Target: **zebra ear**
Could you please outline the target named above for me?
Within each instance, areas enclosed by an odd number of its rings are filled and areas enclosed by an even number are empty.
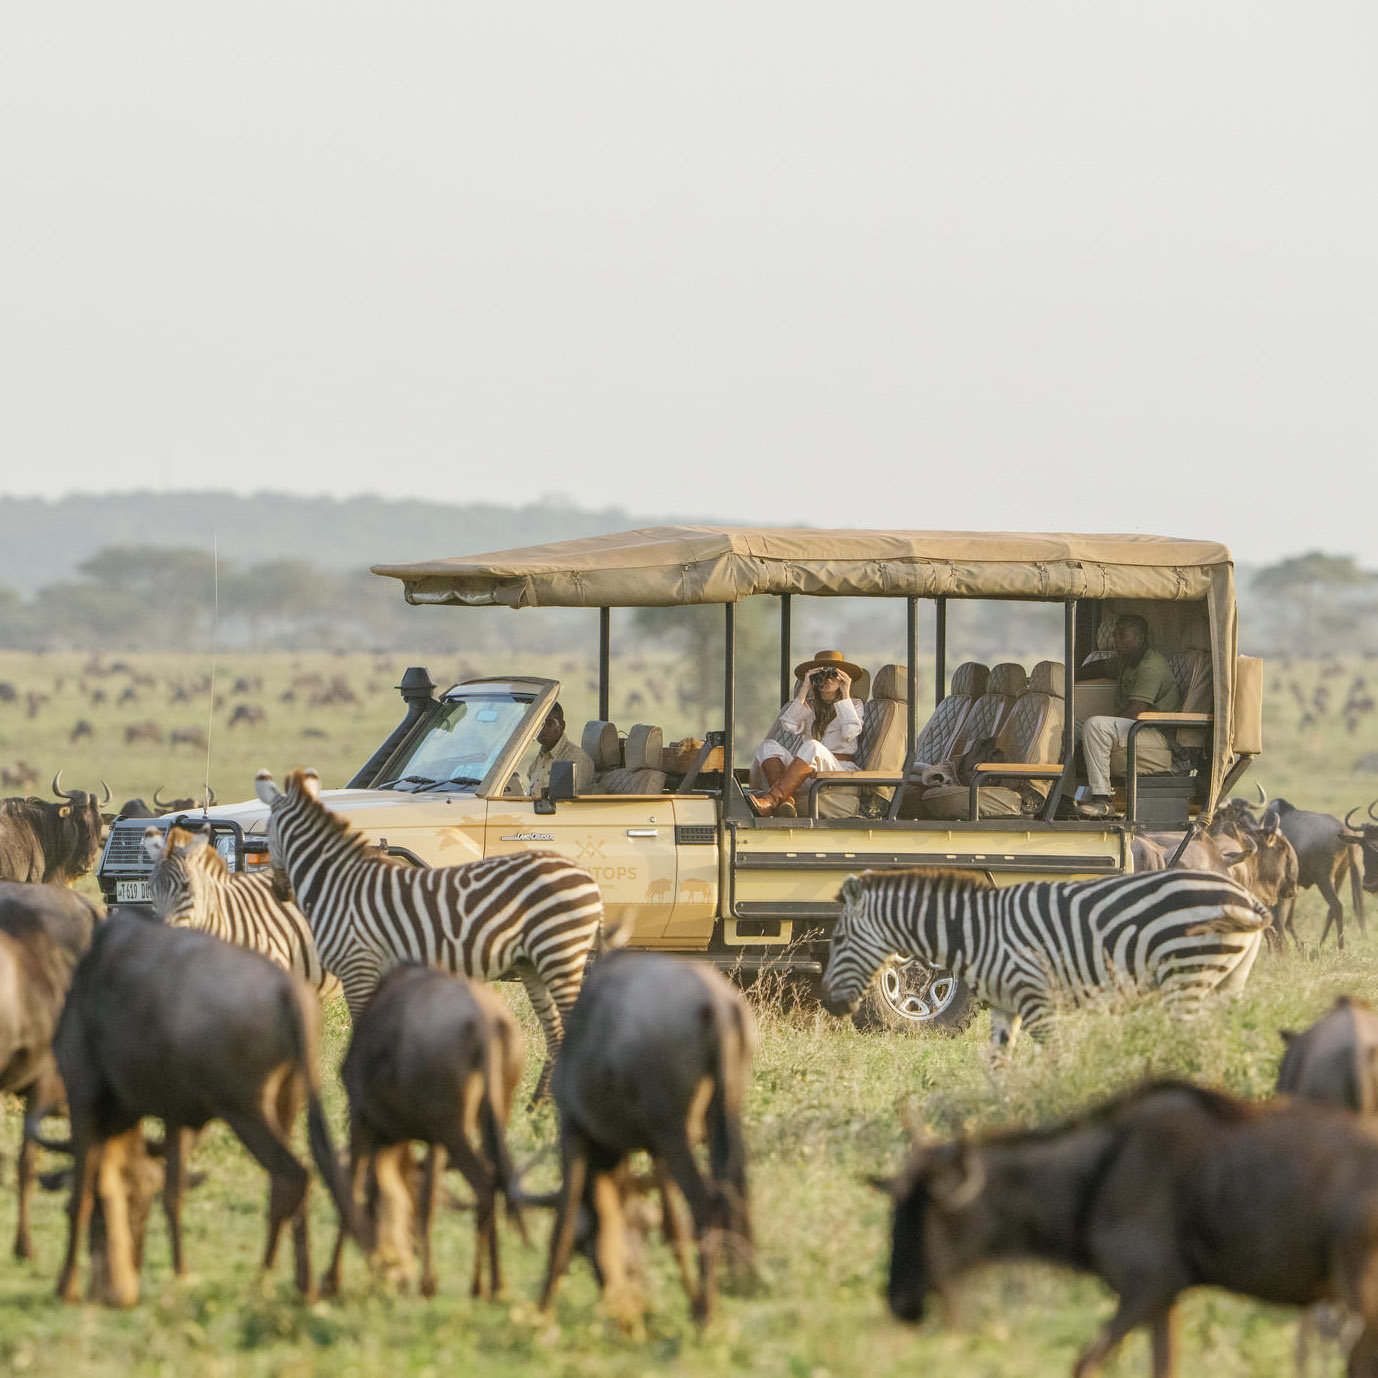
[[[302,791],[313,799],[319,799],[321,784],[319,774],[313,769],[306,769],[300,773],[300,783]]]
[[[262,769],[256,776],[255,787],[257,795],[262,802],[270,806],[279,796],[280,792],[270,772]]]
[[[189,856],[200,852],[210,844],[210,834],[206,832],[182,832],[178,840],[177,852],[182,855]]]
[[[142,838],[141,846],[148,859],[156,864],[162,857],[164,852],[165,836],[162,830],[151,825],[146,828]]]
[[[863,888],[861,878],[853,874],[845,880],[840,891],[840,898],[844,904],[854,904],[860,900]]]

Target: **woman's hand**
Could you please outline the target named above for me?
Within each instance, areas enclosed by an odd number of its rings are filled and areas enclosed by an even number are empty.
[[[852,683],[850,675],[844,670],[839,669],[837,672],[837,677],[841,685],[841,690],[840,697],[845,698],[851,698],[851,685]]]

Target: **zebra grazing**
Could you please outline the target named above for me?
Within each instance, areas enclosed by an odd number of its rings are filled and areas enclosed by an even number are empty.
[[[312,771],[293,771],[280,791],[266,770],[257,777],[257,795],[270,806],[268,833],[270,863],[278,895],[293,894],[310,925],[323,964],[340,977],[351,1013],[357,1018],[384,974],[399,961],[410,960],[487,981],[513,971],[521,978],[544,1031],[547,1057],[534,1095],[544,1099],[567,1017],[579,992],[587,960],[602,930],[602,894],[589,872],[554,852],[525,851],[448,867],[411,866],[379,853],[356,831],[319,801],[319,778]],[[624,934],[604,939],[615,947]]]
[[[952,870],[914,869],[849,876],[841,890],[842,913],[835,927],[823,983],[824,1004],[834,1015],[854,1011],[875,975],[891,957],[901,953],[929,960],[966,980],[975,998],[991,1005],[997,1028],[1007,1018],[1011,1042],[1021,1025],[1041,1037],[1060,1003],[1077,1003],[1099,990],[1128,985],[1161,990],[1168,1001],[1191,1012],[1209,992],[1242,989],[1272,915],[1247,890],[1224,877],[1207,872],[1166,870],[1080,882],[1031,882],[998,889],[987,877]]]
[[[293,902],[280,902],[273,892],[271,875],[266,871],[232,873],[206,833],[196,833],[173,827],[164,832],[150,825],[143,834],[143,848],[155,866],[149,879],[153,911],[168,925],[198,929],[235,944],[261,953],[278,965],[303,977],[323,1000],[341,993],[340,980],[324,969],[308,924]]]

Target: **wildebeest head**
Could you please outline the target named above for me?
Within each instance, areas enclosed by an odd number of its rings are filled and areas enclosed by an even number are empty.
[[[105,821],[102,812],[103,805],[108,805],[112,797],[109,787],[103,780],[103,799],[81,790],[66,792],[61,789],[61,769],[53,778],[52,789],[55,796],[64,802],[55,809],[56,835],[51,839],[56,847],[56,857],[47,857],[50,864],[56,861],[62,873],[70,879],[75,879],[90,870],[100,849]]]
[[[923,1318],[929,1295],[936,1292],[950,1311],[952,1304],[951,1285],[970,1263],[981,1257],[988,1230],[983,1196],[986,1180],[980,1149],[961,1140],[915,1150],[906,1166],[895,1178],[876,1183],[890,1195],[893,1204],[891,1261],[887,1289],[888,1306],[898,1319],[915,1324]]]
[[[1354,816],[1358,811],[1358,807],[1351,809],[1344,820],[1346,829],[1355,833],[1360,839],[1360,845],[1363,861],[1363,889],[1370,893],[1378,893],[1378,813],[1374,812],[1378,804],[1378,799],[1368,805],[1367,813],[1372,822],[1355,823]]]

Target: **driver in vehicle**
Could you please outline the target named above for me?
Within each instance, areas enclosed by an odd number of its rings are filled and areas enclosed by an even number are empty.
[[[541,749],[532,766],[528,784],[528,795],[539,798],[549,786],[552,763],[559,761],[574,762],[575,788],[577,793],[587,793],[593,782],[596,769],[592,758],[578,746],[571,742],[566,734],[564,711],[558,701],[552,707],[536,738]]]
[[[795,816],[797,811],[792,795],[815,772],[856,771],[856,748],[862,728],[862,704],[850,697],[851,681],[863,673],[860,667],[844,659],[840,651],[821,651],[795,668],[800,690],[781,713],[777,724],[787,732],[802,734],[804,739],[793,754],[770,736],[756,749],[755,762],[769,784],[768,790],[748,792],[747,799],[759,815]]]

